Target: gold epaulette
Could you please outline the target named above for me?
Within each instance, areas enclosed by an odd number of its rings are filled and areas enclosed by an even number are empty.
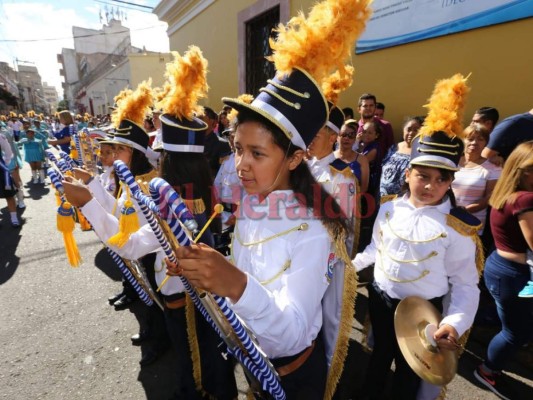
[[[145,184],[140,186],[144,193],[144,191],[149,188],[148,187],[149,182],[154,178],[158,176],[157,170],[153,169],[152,170],[145,174],[143,174],[135,176],[135,181],[144,183]],[[145,192],[146,195],[149,192]]]
[[[340,170],[336,168],[333,165],[329,164],[330,170],[333,175],[338,174],[342,175],[347,178],[355,180],[355,176],[349,166],[346,166],[344,169]]]
[[[464,236],[470,236],[477,235],[477,233],[482,226],[482,224],[472,224],[465,221],[453,215],[449,214],[447,216],[447,225],[451,227],[459,233]]]
[[[192,214],[201,214],[205,212],[206,210],[205,204],[203,200],[204,199],[198,198],[200,199],[191,199],[193,200],[183,199],[183,200],[189,210]]]
[[[452,215],[454,210],[459,210],[457,209],[452,209],[451,213],[447,215],[447,225],[451,227],[460,234],[471,238],[476,246],[476,253],[475,258],[476,268],[480,277],[483,270],[485,262],[483,247],[481,240],[477,233],[482,226],[477,219],[467,212],[459,213],[458,216]],[[458,218],[462,215],[471,217],[469,219],[465,218]]]
[[[381,196],[380,201],[380,205],[382,205],[390,201],[394,200],[399,196],[396,194],[389,194],[391,195],[387,195]]]

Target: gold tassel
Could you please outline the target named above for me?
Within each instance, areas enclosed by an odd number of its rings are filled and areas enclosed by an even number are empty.
[[[189,295],[186,295],[186,308],[185,308],[187,327],[187,334],[189,343],[189,347],[191,352],[191,357],[193,368],[193,376],[197,390],[205,394],[202,385],[202,380],[200,358],[200,354],[196,331],[195,307]]]
[[[137,213],[130,198],[130,193],[131,192],[127,191],[127,199],[124,204],[121,211],[121,215],[119,221],[119,229],[118,233],[108,239],[108,244],[119,247],[123,247],[127,242],[132,234],[139,230],[140,227]]]
[[[358,278],[355,269],[352,265],[350,257],[347,253],[344,234],[333,234],[330,230],[330,234],[334,238],[335,252],[338,258],[344,262],[344,277],[343,294],[340,323],[339,324],[339,331],[332,360],[327,379],[324,399],[332,399],[343,371],[346,357],[348,352],[349,340],[354,320],[354,311],[357,292],[357,286]]]
[[[74,218],[74,210],[72,206],[69,202],[65,201],[58,207],[57,226],[58,231],[62,232],[66,251],[69,262],[72,267],[78,267],[81,263],[81,258],[73,233],[75,225]]]
[[[75,147],[71,147],[71,150],[69,155],[71,159],[76,160],[78,160],[78,153],[76,147],[74,146]]]
[[[77,209],[76,212],[77,212],[78,220],[80,227],[82,231],[88,231],[92,230],[92,226],[91,225],[84,215],[83,215],[81,211]]]

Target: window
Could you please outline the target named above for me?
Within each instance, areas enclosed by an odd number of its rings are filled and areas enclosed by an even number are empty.
[[[246,92],[255,96],[259,93],[259,88],[266,86],[266,81],[274,76],[275,69],[273,64],[265,58],[272,53],[268,40],[276,34],[271,31],[279,24],[280,16],[279,6],[277,6],[246,22]]]

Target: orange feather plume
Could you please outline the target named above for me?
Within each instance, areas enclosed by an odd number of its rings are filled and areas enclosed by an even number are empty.
[[[468,77],[464,78],[462,74],[456,74],[450,78],[441,80],[436,83],[435,87],[428,104],[423,106],[429,109],[428,114],[420,131],[420,134],[428,136],[435,132],[441,131],[445,133],[450,137],[456,136],[462,138],[463,136],[463,129],[462,122],[465,106],[466,98],[470,90],[467,84],[466,84]]]
[[[349,71],[345,65],[346,60],[350,58],[357,39],[366,27],[366,22],[371,14],[370,4],[373,0],[324,0],[313,7],[306,19],[302,12],[292,18],[286,26],[280,24],[276,29],[278,36],[276,40],[271,39],[269,43],[274,52],[269,59],[274,62],[279,75],[290,74],[294,66],[304,69],[318,82],[323,82],[332,74],[339,70],[341,81],[345,81]]]
[[[206,78],[208,61],[203,57],[201,50],[196,46],[190,46],[183,56],[173,51],[174,61],[167,64],[165,75],[167,82],[163,90],[169,90],[159,103],[165,114],[171,115],[179,119],[185,118],[191,120],[195,115],[199,115],[203,113],[203,108],[197,104],[200,99],[207,97],[208,86]]]
[[[139,84],[135,90],[117,101],[117,108],[112,115],[112,121],[117,129],[123,119],[127,119],[141,126],[143,125],[144,118],[149,111],[149,107],[153,104],[153,97],[151,85],[151,78],[147,81],[144,81]],[[121,91],[117,97],[121,95]]]

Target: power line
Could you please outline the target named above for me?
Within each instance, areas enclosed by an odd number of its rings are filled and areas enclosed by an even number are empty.
[[[152,7],[143,5],[130,2],[118,0],[109,0],[118,3],[124,3],[122,4],[132,5],[138,7],[145,8],[150,10],[154,10],[153,9]]]
[[[136,8],[131,7],[121,6],[123,8],[133,10],[139,12],[141,12],[151,14],[151,11],[140,10]],[[98,0],[93,0],[96,2],[107,5],[113,6],[113,4],[104,1]]]
[[[57,38],[52,38],[30,39],[0,39],[0,43],[13,43],[11,42],[19,43],[32,42],[49,41],[64,40],[81,38],[98,36],[107,35],[122,34],[128,32],[127,30],[121,30],[123,31],[111,32],[109,33],[101,32],[93,34],[82,35],[69,37]],[[152,29],[165,26],[162,24],[160,25],[155,25],[142,28],[131,29],[128,31],[140,31],[145,30]]]

